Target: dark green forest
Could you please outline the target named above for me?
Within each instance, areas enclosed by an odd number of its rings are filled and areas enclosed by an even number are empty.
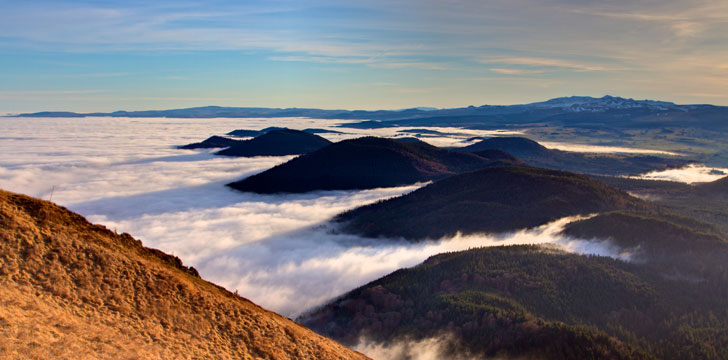
[[[551,248],[539,246],[511,246],[476,249],[434,256],[417,267],[397,271],[383,278],[356,289],[328,305],[300,318],[304,324],[345,344],[354,344],[363,336],[376,341],[409,337],[421,339],[440,335],[443,331],[455,335],[445,351],[498,356],[561,359],[604,359],[652,358],[675,359],[723,359],[728,357],[728,309],[726,305],[728,271],[716,268],[708,278],[676,278],[666,275],[661,267],[629,263],[604,257],[567,254]]]

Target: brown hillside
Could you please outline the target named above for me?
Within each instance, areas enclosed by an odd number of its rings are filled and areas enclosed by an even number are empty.
[[[90,224],[82,217],[54,204],[0,190],[0,354],[9,358],[140,359],[287,359],[361,359],[365,357],[311,331],[282,316],[273,313],[198,277],[194,269],[183,267],[178,258],[147,248],[127,234],[118,235],[101,226]]]

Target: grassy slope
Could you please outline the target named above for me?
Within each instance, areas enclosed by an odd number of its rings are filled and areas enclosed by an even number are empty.
[[[196,276],[196,271],[183,267],[179,259],[146,247],[126,234],[118,235],[101,226],[90,224],[82,217],[54,204],[0,190],[0,353],[10,357],[97,359],[101,358],[180,359],[203,358],[237,359],[268,358],[297,358],[348,359],[364,357],[285,318],[260,307]]]

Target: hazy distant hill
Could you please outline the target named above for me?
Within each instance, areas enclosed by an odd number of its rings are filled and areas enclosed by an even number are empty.
[[[283,130],[288,129],[281,127],[269,127],[259,130],[236,129],[227,133],[227,135],[239,137],[255,137],[274,130]],[[334,130],[321,129],[315,128],[308,128],[300,131],[314,134],[323,133],[342,133],[342,132]]]
[[[25,196],[0,191],[0,353],[2,358],[61,358],[222,359],[360,359],[364,357],[281,316],[263,309],[247,300],[199,278],[195,269],[184,267],[178,258],[147,248],[127,234],[118,235],[101,226],[90,224],[82,217],[54,204]]]
[[[583,173],[623,175],[637,175],[656,170],[662,170],[670,168],[683,167],[692,161],[684,159],[642,155],[590,154],[571,152],[549,149],[532,140],[521,137],[492,137],[462,148],[461,151],[474,152],[491,149],[496,149],[509,153],[534,166],[565,170]]]
[[[228,185],[238,190],[262,193],[291,192],[304,192],[316,190],[331,190],[362,189],[403,185],[440,178],[465,171],[481,168],[493,163],[493,160],[474,155],[441,149],[420,141],[399,141],[390,139],[371,137],[365,137],[356,139],[341,141],[295,159],[258,174]]]
[[[288,128],[281,127],[269,127],[259,130],[237,129],[229,132],[225,135],[240,137],[254,137],[259,136],[268,132],[275,130],[284,130]]]
[[[699,220],[677,216],[667,213],[607,212],[592,218],[571,223],[566,225],[563,233],[576,238],[606,241],[632,255],[633,260],[660,267],[667,276],[678,276],[703,277],[710,276],[718,269],[723,268],[728,260],[728,243],[725,235],[717,228]]]
[[[219,136],[212,136],[200,142],[188,144],[182,146],[178,146],[179,149],[190,149],[213,148],[221,148],[233,146],[241,143],[241,140],[232,139]]]
[[[629,192],[639,197],[647,199],[674,213],[682,216],[701,220],[719,228],[723,234],[728,234],[728,176],[712,182],[691,184],[668,181],[663,181],[591,175],[596,179]]]
[[[303,108],[269,108],[208,106],[183,109],[138,111],[120,111],[109,113],[42,112],[16,115],[20,117],[71,117],[94,116],[131,117],[210,118],[227,117],[231,118],[260,117],[305,117],[329,119],[347,119],[380,120],[360,123],[346,124],[344,126],[367,128],[386,126],[459,126],[472,127],[535,124],[541,125],[545,123],[562,126],[567,125],[581,127],[610,126],[619,128],[632,127],[654,127],[656,123],[661,125],[690,126],[724,128],[728,125],[724,121],[728,108],[708,105],[677,105],[673,103],[648,100],[637,100],[608,96],[600,98],[575,96],[522,105],[489,105],[444,109],[419,109],[362,111],[309,109]]]
[[[722,268],[721,275],[706,279],[664,277],[661,270],[602,257],[567,254],[541,246],[511,246],[486,248],[436,255],[414,268],[400,270],[363,286],[300,318],[304,324],[345,344],[355,343],[362,336],[373,341],[395,342],[404,339],[416,340],[437,337],[446,343],[441,354],[432,354],[432,358],[465,354],[465,358],[572,359],[632,359],[636,358],[685,359],[724,359],[728,357],[728,315],[724,303],[728,290],[728,272]]]
[[[267,131],[253,139],[236,142],[230,147],[217,152],[218,155],[247,157],[258,156],[276,156],[304,154],[315,151],[332,143],[330,141],[317,135],[297,130],[286,129]]]
[[[342,224],[342,231],[373,237],[403,237],[413,240],[442,237],[460,232],[465,234],[483,232],[487,233],[512,231],[541,225],[562,217],[620,209],[642,209],[650,206],[620,190],[584,176],[561,171],[519,166],[487,168],[477,171],[460,174],[439,181],[405,195],[354,209],[339,215],[334,219]]]
[[[712,182],[710,182],[696,185],[698,192],[702,195],[709,196],[724,197],[722,198],[728,197],[728,177],[724,177],[720,179]]]

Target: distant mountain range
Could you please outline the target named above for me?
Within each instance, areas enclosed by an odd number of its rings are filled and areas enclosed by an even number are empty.
[[[492,105],[472,106],[461,108],[440,109],[424,107],[399,110],[376,110],[372,111],[358,110],[328,110],[309,108],[271,108],[249,107],[229,107],[211,106],[165,110],[127,111],[85,113],[44,111],[44,112],[18,114],[17,117],[79,117],[96,116],[125,117],[156,117],[189,118],[242,117],[306,117],[330,119],[372,119],[383,120],[404,119],[422,117],[477,115],[489,115],[514,113],[537,109],[548,109],[575,112],[600,112],[616,110],[631,110],[638,109],[650,111],[687,111],[708,107],[717,108],[711,105],[679,105],[669,102],[649,100],[637,100],[610,96],[600,98],[577,96],[556,98],[547,101],[518,105]]]

